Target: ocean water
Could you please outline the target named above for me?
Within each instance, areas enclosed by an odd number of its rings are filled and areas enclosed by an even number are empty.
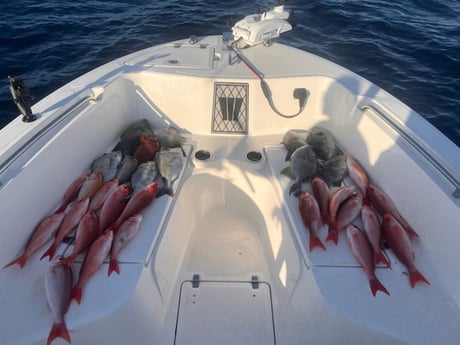
[[[82,74],[113,59],[149,46],[194,35],[218,34],[229,30],[229,24],[245,15],[261,11],[273,5],[275,1],[195,0],[115,0],[93,1],[69,0],[23,0],[19,1],[2,1],[0,5],[0,128],[20,114],[10,96],[7,76],[21,75],[30,89],[35,103],[56,89]],[[373,0],[292,0],[285,6],[294,11],[297,27],[279,40],[333,61],[363,76],[397,97],[424,117],[460,147],[460,0],[403,0],[399,1]]]

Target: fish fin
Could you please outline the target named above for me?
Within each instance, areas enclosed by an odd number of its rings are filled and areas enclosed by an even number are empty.
[[[61,263],[69,267],[71,266],[75,258],[76,257],[71,256],[67,256],[69,257],[61,258],[60,261]]]
[[[49,345],[57,338],[61,338],[65,340],[70,344],[71,342],[70,336],[68,332],[67,325],[66,327],[65,321],[62,321],[62,323],[54,323],[50,331],[47,342],[47,345]]]
[[[13,265],[17,264],[20,266],[21,270],[25,265],[28,258],[29,257],[24,254],[22,255],[16,259],[12,261],[3,267],[2,269],[4,269]]]
[[[71,298],[70,300],[74,299],[77,303],[78,304],[82,303],[81,302],[82,294],[82,287],[77,285],[78,286],[75,286],[71,293]]]
[[[40,260],[41,260],[48,256],[50,261],[52,260],[55,254],[56,250],[56,246],[54,244],[41,256]]]
[[[291,179],[295,180],[296,178],[292,171],[291,167],[292,166],[288,165],[280,171],[280,174],[282,174],[286,176]]]
[[[296,182],[294,183],[293,183],[289,190],[289,195],[294,194],[295,197],[299,197],[301,193],[301,182]]]
[[[419,234],[408,225],[409,226],[404,227],[404,229],[411,239],[415,238],[419,238],[420,237]]]
[[[423,282],[427,284],[427,285],[431,285],[430,284],[428,281],[419,271],[415,269],[414,271],[410,271],[409,274],[410,284],[413,289],[418,281]]]
[[[329,224],[329,228],[328,235],[326,239],[326,241],[333,241],[337,246],[338,242],[338,233],[337,226],[335,222],[336,221],[330,221]]]
[[[325,251],[327,250],[321,241],[317,236],[310,236],[309,249],[311,253],[314,248],[319,248]]]
[[[120,269],[118,263],[119,262],[115,259],[111,259],[109,264],[108,275],[109,276],[110,276],[112,272],[117,272],[115,273],[120,274]]]
[[[381,252],[374,252],[374,261],[376,265],[380,263],[386,264],[385,265],[389,268],[391,268],[391,264],[390,262],[385,255]]]
[[[391,294],[388,291],[381,283],[376,277],[369,279],[369,283],[373,296],[376,296],[377,291],[381,291],[386,294],[389,295]]]

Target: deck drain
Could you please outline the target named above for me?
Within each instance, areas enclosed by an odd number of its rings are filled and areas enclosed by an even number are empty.
[[[199,150],[195,152],[195,158],[199,160],[204,161],[208,160],[211,156],[211,153],[207,150]]]
[[[251,151],[246,154],[247,161],[248,160],[252,162],[257,162],[261,160],[262,158],[262,154],[260,152],[256,151]]]

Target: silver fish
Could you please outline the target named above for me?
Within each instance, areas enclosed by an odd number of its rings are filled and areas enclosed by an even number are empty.
[[[181,148],[182,153],[185,158],[185,153],[181,146],[185,143],[186,138],[182,136],[178,129],[172,126],[168,126],[161,131],[157,133],[157,137],[160,144],[160,149],[177,148],[175,147]]]
[[[183,159],[181,151],[180,152],[178,148],[174,149],[162,150],[156,153],[156,157],[155,158],[160,175],[165,179],[165,187],[163,192],[172,196],[174,195],[172,188],[172,184],[179,176],[182,170],[183,164]]]
[[[95,172],[99,171],[103,174],[104,182],[111,180],[116,177],[118,167],[122,159],[122,153],[119,151],[114,151],[107,153],[105,153],[101,156],[93,161],[92,166],[92,171]]]
[[[158,173],[157,164],[153,161],[149,161],[139,165],[131,177],[131,183],[134,195],[136,193],[147,185],[154,181],[157,177]]]
[[[313,127],[310,131],[306,139],[307,144],[311,146],[318,159],[324,161],[328,161],[335,156],[342,153],[340,149],[336,145],[334,137],[331,132],[321,127]]]
[[[47,344],[51,344],[56,338],[60,337],[70,343],[71,341],[64,318],[64,316],[67,311],[70,301],[72,286],[72,272],[69,266],[57,261],[48,270],[45,277],[45,289],[48,303],[50,307],[53,318],[53,325],[49,334]]]
[[[296,149],[293,153],[291,157],[291,164],[290,166],[292,174],[296,177],[296,182],[290,187],[289,194],[294,193],[295,197],[299,195],[301,190],[301,184],[305,181],[315,176],[317,172],[317,161],[316,156],[312,149],[309,145],[305,145]]]
[[[306,144],[306,139],[308,131],[304,130],[292,129],[293,130],[288,130],[283,137],[282,142],[281,142],[284,146],[286,148],[287,152],[285,159],[285,161],[289,161],[293,152],[298,148]]]
[[[339,155],[323,163],[320,163],[318,167],[318,173],[329,186],[340,186],[343,179],[348,173],[346,161],[346,155]]]
[[[148,136],[153,134],[153,131],[151,126],[147,119],[142,119],[133,123],[124,130],[120,137],[122,140],[127,138],[134,137],[139,137],[142,135]]]
[[[116,178],[119,178],[118,179],[120,183],[124,183],[129,180],[130,180],[132,175],[135,171],[138,166],[138,162],[134,157],[126,154],[120,163],[117,169]]]

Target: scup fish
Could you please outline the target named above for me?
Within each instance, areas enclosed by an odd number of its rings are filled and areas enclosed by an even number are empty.
[[[108,196],[116,189],[119,184],[119,180],[116,178],[113,179],[104,183],[91,200],[89,207],[90,211],[91,210],[97,211],[100,207],[101,208]]]
[[[77,198],[80,189],[87,177],[90,173],[85,173],[80,176],[69,186],[64,195],[62,203],[58,210],[55,212],[58,213],[64,211],[70,202]]]
[[[151,126],[147,119],[142,119],[133,123],[124,130],[120,137],[122,140],[126,138],[136,137],[140,137],[142,135],[148,136],[153,134],[153,131]]]
[[[336,245],[338,242],[338,233],[340,229],[337,228],[337,224],[336,219],[339,208],[345,200],[353,196],[353,195],[357,195],[358,191],[357,187],[353,186],[342,186],[335,190],[332,194],[329,200],[328,211],[329,209],[329,225],[327,241],[332,240]]]
[[[152,182],[141,190],[134,194],[129,201],[113,225],[113,230],[116,232],[123,222],[130,217],[138,213],[148,206],[155,198],[158,192],[158,186],[156,182]]]
[[[289,161],[293,152],[298,148],[307,144],[306,139],[308,131],[304,130],[300,130],[292,129],[293,130],[288,130],[283,137],[282,142],[281,142],[284,146],[286,148],[287,152],[285,159],[285,161]]]
[[[99,223],[97,215],[94,211],[90,210],[83,217],[79,223],[76,232],[74,246],[71,254],[67,257],[61,259],[61,261],[69,266],[72,264],[77,256],[88,248],[94,240],[98,237],[99,233]]]
[[[317,165],[316,158],[315,154],[312,149],[309,145],[305,145],[300,147],[294,151],[291,157],[291,162],[290,169],[292,173],[296,178],[296,182],[290,187],[289,194],[295,193],[296,196],[300,194],[301,186],[304,181],[310,179],[316,175],[317,169]]]
[[[318,164],[318,175],[321,176],[328,185],[336,186],[340,186],[343,179],[348,173],[347,168],[345,155],[341,154],[335,156],[329,160]]]
[[[353,255],[358,262],[362,267],[366,274],[369,280],[369,283],[373,296],[376,296],[377,291],[381,291],[389,296],[390,294],[388,291],[375,276],[375,267],[374,260],[371,247],[365,235],[354,225],[350,224],[346,228],[347,241],[350,249]]]
[[[99,233],[103,233],[119,216],[125,207],[130,197],[130,190],[128,184],[122,184],[115,189],[107,198],[102,207],[99,218]]]
[[[116,177],[119,181],[120,183],[124,183],[130,180],[132,175],[138,166],[138,161],[134,157],[129,155],[125,155],[117,169]]]
[[[166,184],[164,192],[171,196],[175,195],[172,189],[172,184],[179,176],[182,170],[183,164],[183,157],[180,151],[176,148],[177,149],[171,148],[173,149],[163,150],[159,151],[156,156],[155,159],[160,175],[166,180]]]
[[[398,222],[402,225],[404,229],[408,234],[410,238],[420,237],[415,231],[404,219],[400,214],[396,206],[393,202],[385,193],[375,186],[370,183],[367,188],[367,194],[375,208],[382,214],[389,213],[396,218]]]
[[[322,223],[324,225],[329,225],[329,214],[328,210],[329,198],[329,187],[326,182],[319,177],[314,177],[311,181],[311,185],[313,194],[319,206],[321,215]]]
[[[79,278],[71,294],[71,301],[72,299],[76,300],[77,304],[81,304],[82,291],[91,277],[95,274],[109,254],[112,245],[113,239],[113,231],[109,229],[109,230],[98,237],[92,244],[88,250],[83,263],[80,270],[79,274]]]
[[[328,161],[336,155],[343,154],[341,150],[337,146],[334,137],[331,132],[321,127],[313,127],[309,132],[306,139],[307,144],[312,148],[315,154],[318,159],[324,161]]]
[[[50,331],[47,341],[47,345],[49,345],[57,338],[62,338],[71,344],[71,340],[64,318],[70,303],[70,296],[72,289],[73,280],[71,268],[58,261],[47,270],[45,277],[45,288],[47,299],[53,318],[53,325]]]
[[[112,151],[118,151],[122,152],[123,156],[129,155],[130,156],[134,155],[134,153],[139,146],[140,144],[140,136],[134,136],[132,137],[128,137],[120,140],[116,145]]]
[[[326,251],[326,249],[319,238],[318,239],[318,234],[321,227],[321,220],[320,209],[316,200],[310,193],[306,192],[301,192],[299,199],[299,209],[303,224],[310,234],[309,247],[310,252],[316,247],[317,247]]]
[[[182,147],[186,140],[186,138],[182,136],[178,129],[172,126],[168,126],[159,132],[157,135],[161,150],[172,148],[179,148],[185,158],[186,155]]]
[[[105,153],[99,157],[94,160],[92,164],[92,172],[97,172],[98,171],[102,173],[103,177],[103,181],[106,182],[116,177],[117,169],[122,159],[122,153],[119,151],[111,151],[113,152]]]
[[[403,227],[393,215],[389,213],[385,213],[383,216],[383,231],[385,240],[393,251],[401,263],[402,263],[409,269],[409,278],[411,287],[414,288],[417,282],[423,282],[430,285],[427,279],[419,272],[414,263],[415,257],[411,247],[411,244],[409,236]]]
[[[368,177],[366,173],[362,167],[356,159],[350,156],[346,156],[346,164],[348,171],[349,176],[355,185],[359,188],[361,192],[367,200],[366,193],[367,195],[367,186],[369,185],[369,181]],[[365,199],[365,205],[367,202]]]
[[[140,140],[140,144],[134,153],[133,156],[139,163],[143,163],[147,161],[151,161],[155,159],[155,155],[159,150],[160,146],[157,137],[153,134],[148,136],[141,135]]]
[[[366,235],[372,247],[374,254],[374,260],[376,265],[380,263],[384,264],[390,268],[391,264],[383,253],[382,250],[382,233],[380,224],[377,216],[370,206],[366,205],[363,205],[361,211],[361,221]]]
[[[35,229],[26,247],[21,256],[4,266],[3,269],[12,265],[17,264],[22,268],[24,267],[29,257],[39,250],[42,246],[54,237],[61,224],[63,220],[65,215],[63,211],[59,211],[43,219],[38,225]]]
[[[54,242],[42,256],[40,260],[48,256],[50,260],[54,257],[57,248],[68,234],[77,226],[87,210],[89,205],[89,198],[85,196],[85,198],[73,204],[70,210],[64,217],[60,226],[56,234]]]
[[[114,270],[118,274],[120,274],[120,269],[118,263],[118,257],[120,253],[129,241],[133,239],[139,231],[142,220],[142,215],[137,214],[130,217],[123,222],[114,237],[111,251],[110,256],[110,260],[108,274],[109,277]]]
[[[88,174],[80,189],[76,200],[78,201],[83,199],[83,198],[87,197],[90,199],[94,196],[103,184],[103,176],[101,172],[100,173],[99,171]]]
[[[154,160],[140,164],[137,168],[136,171],[132,174],[131,179],[131,185],[134,193],[136,193],[142,189],[147,185],[153,182],[157,177],[158,173],[157,166]]]

